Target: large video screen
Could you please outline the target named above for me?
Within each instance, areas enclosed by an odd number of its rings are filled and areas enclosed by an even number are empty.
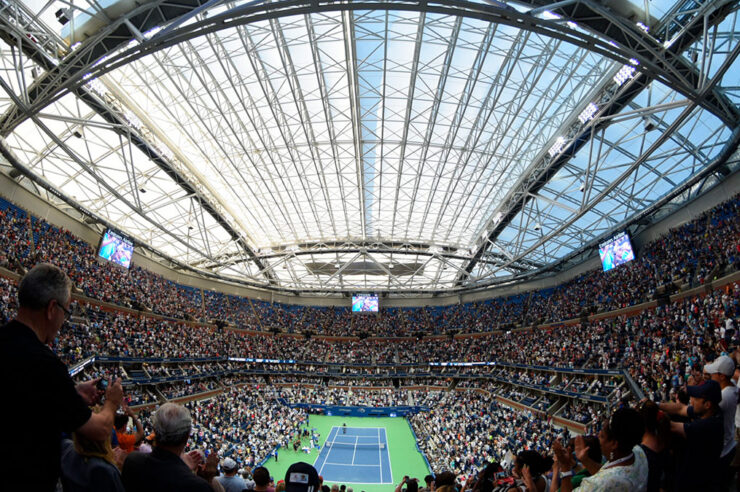
[[[134,247],[133,242],[113,230],[107,229],[103,235],[98,253],[101,258],[127,268],[130,268]]]
[[[352,296],[352,312],[365,313],[377,313],[379,310],[379,299],[377,295],[369,294],[360,294]]]
[[[615,267],[634,260],[635,256],[629,237],[627,233],[622,233],[600,244],[599,249],[599,253],[604,271],[609,271]]]

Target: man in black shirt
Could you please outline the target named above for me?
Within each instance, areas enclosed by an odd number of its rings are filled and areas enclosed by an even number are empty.
[[[192,424],[189,412],[185,407],[174,403],[165,403],[155,413],[153,419],[155,446],[152,452],[148,454],[137,452],[131,453],[125,460],[122,472],[123,485],[127,492],[213,492],[210,483],[218,473],[217,468],[218,458],[216,452],[210,455],[205,467],[198,467],[200,459],[193,459],[193,451],[186,456],[191,463],[187,464],[181,457],[190,435]],[[199,473],[203,478],[192,473],[191,468],[200,468]]]
[[[60,473],[61,437],[63,432],[77,431],[93,440],[102,441],[110,436],[115,412],[120,404],[122,396],[121,380],[109,385],[103,410],[93,415],[89,407],[101,398],[93,380],[75,386],[65,366],[48,347],[68,317],[71,300],[71,281],[58,267],[42,263],[30,270],[21,280],[18,290],[18,312],[16,318],[0,329],[0,385],[7,410],[13,413],[5,428],[4,441],[13,445],[0,447],[0,471],[4,490],[54,491]]]
[[[723,445],[723,419],[719,404],[721,400],[720,386],[716,381],[708,380],[699,385],[686,387],[691,405],[687,407],[685,413],[691,420],[685,423],[671,422],[671,431],[686,438],[685,451],[682,459],[677,460],[677,491],[691,491],[702,490],[707,492],[720,490],[721,476],[719,465],[719,460]]]

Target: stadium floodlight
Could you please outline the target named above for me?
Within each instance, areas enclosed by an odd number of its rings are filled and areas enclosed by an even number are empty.
[[[649,29],[649,27],[645,24],[641,22],[637,22],[636,24],[638,28],[639,28],[646,33],[648,33]]]
[[[591,102],[586,107],[581,113],[578,117],[579,121],[583,124],[592,119],[594,115],[595,115],[599,108],[595,103]]]
[[[142,34],[145,39],[150,39],[160,32],[163,28],[161,26],[157,26],[153,28],[152,28]]]
[[[563,136],[559,136],[556,140],[555,142],[548,151],[548,156],[553,157],[562,151],[563,147],[565,146],[566,140]]]
[[[629,79],[633,78],[636,70],[634,66],[628,65],[624,65],[620,70],[613,78],[614,82],[619,86],[623,85]]]

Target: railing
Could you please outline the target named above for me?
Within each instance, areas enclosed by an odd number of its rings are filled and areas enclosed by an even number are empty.
[[[633,379],[629,374],[627,370],[623,368],[622,373],[624,377],[627,382],[630,389],[638,401],[642,400],[646,396],[642,390]]]

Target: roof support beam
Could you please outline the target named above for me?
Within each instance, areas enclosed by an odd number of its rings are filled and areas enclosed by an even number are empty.
[[[232,238],[242,249],[259,270],[265,270],[255,253],[238,232],[218,209],[221,205],[214,205],[209,197],[205,196],[183,173],[174,167],[161,151],[153,146],[135,131],[131,131],[131,125],[115,110],[110,107],[100,98],[95,96],[94,92],[85,87],[80,87],[75,90],[77,96],[92,108],[107,122],[125,131],[125,137],[172,178],[174,182],[184,189],[189,195],[197,197],[199,205],[209,213],[217,223],[227,231]],[[26,39],[22,44],[25,54],[47,70],[47,74],[52,72],[59,66],[51,54],[43,51],[40,46],[31,42]],[[23,12],[17,11],[13,12],[6,8],[0,11],[0,36],[7,40],[15,38],[11,33],[8,39],[9,32],[7,24],[10,20],[9,15],[15,14],[15,20],[23,19],[30,24],[15,25],[14,32],[18,29],[34,26],[34,32],[44,31],[42,27],[34,25],[33,20],[26,17]],[[19,101],[11,112],[23,117],[18,122],[35,114],[33,109]],[[30,104],[34,92],[31,85],[28,95]],[[276,280],[269,272],[266,276],[268,281],[272,282]],[[136,31],[131,34],[142,39],[140,32]],[[11,89],[5,86],[9,96],[13,96]],[[4,137],[9,132],[0,132]]]
[[[465,268],[467,274],[459,276],[456,282],[458,286],[463,285],[472,272],[483,253],[497,238],[539,190],[582,148],[590,141],[596,130],[608,126],[610,119],[619,114],[654,78],[639,66],[640,74],[620,88],[614,89],[615,82],[610,81],[602,89],[600,98],[606,99],[600,104],[602,108],[597,119],[586,123],[580,123],[573,118],[565,124],[562,133],[568,142],[560,152],[551,156],[545,148],[540,157],[493,213],[485,230],[485,240],[481,239],[473,258]],[[692,66],[688,66],[680,54],[702,36],[706,27],[716,25],[724,19],[734,7],[733,2],[718,3],[706,1],[700,11],[694,13],[685,26],[699,26],[705,29],[689,28],[681,29],[682,36],[674,40],[669,49],[663,51],[665,63],[674,63],[669,69],[698,90],[687,97],[696,106],[712,100],[709,106],[726,108],[714,112],[725,115],[724,122],[734,129],[740,120],[740,110],[723,95],[717,92],[714,87],[722,72],[714,77],[713,83],[702,82],[705,76]],[[558,3],[554,12],[583,24],[594,30],[599,30],[623,43],[630,43],[635,53],[647,51],[653,52],[653,48],[636,36],[635,30],[625,30],[624,25],[629,21],[617,17],[600,6],[588,1]],[[545,3],[534,0],[533,4],[548,7]]]
[[[181,42],[207,34],[262,20],[319,12],[384,9],[429,12],[480,19],[511,26],[559,39],[623,63],[635,58],[640,63],[640,71],[648,77],[663,82],[711,111],[729,125],[736,124],[740,115],[734,105],[727,106],[720,96],[712,94],[699,97],[697,70],[680,57],[681,52],[703,32],[702,23],[694,22],[680,31],[681,35],[668,49],[628,21],[590,0],[581,0],[560,8],[569,19],[588,27],[597,34],[590,34],[561,23],[519,12],[503,4],[489,5],[463,1],[453,3],[445,0],[416,3],[390,3],[379,0],[350,0],[345,3],[337,3],[332,0],[286,0],[265,4],[247,4],[175,29],[162,31],[131,45],[137,33],[131,31],[145,32],[153,27],[166,24],[202,5],[198,0],[185,0],[173,9],[164,8],[165,0],[156,0],[141,6],[113,21],[53,65],[43,64],[48,71],[28,89],[29,109],[35,113],[70,91],[78,89],[87,82],[130,62]],[[10,44],[22,42],[25,50],[35,51],[45,49],[27,37],[30,19],[7,7],[0,10],[0,33]],[[708,0],[703,3],[702,15],[710,16],[708,25],[712,25],[732,11],[735,3],[730,0],[716,3]],[[5,135],[24,119],[23,114],[12,109],[0,119],[0,134]],[[532,1],[535,7],[541,7],[549,3]],[[224,2],[210,2],[212,7]],[[45,52],[46,58],[57,57]]]
[[[640,75],[620,89],[611,91],[599,117],[589,125],[576,125],[574,113],[564,133],[570,141],[559,154],[532,161],[531,155],[526,158],[526,163],[534,162],[531,172],[516,185],[502,208],[493,212],[493,225],[502,229],[516,214],[516,207],[524,208],[579,148],[595,139],[596,130],[603,129],[610,116],[616,113],[654,79],[674,87],[692,103],[687,106],[700,106],[714,113],[727,125],[737,125],[737,110],[715,87],[717,79],[708,80],[704,71],[685,61],[680,55],[692,39],[699,39],[712,23],[732,6],[732,1],[700,2],[698,9],[683,2],[686,23],[673,23],[670,29],[657,28],[659,33],[666,32],[667,51],[662,42],[638,29],[624,17],[604,8],[605,1],[575,0],[550,4],[534,1],[535,10],[524,15],[500,3],[483,5],[465,1],[459,2],[439,1],[414,4],[352,0],[339,4],[329,1],[284,0],[267,4],[244,4],[208,19],[196,14],[225,2],[213,0],[204,8],[202,2],[184,1],[176,5],[155,0],[114,21],[70,52],[60,43],[55,47],[28,37],[27,23],[7,21],[5,14],[11,11],[0,6],[0,36],[29,53],[47,72],[30,86],[20,81],[23,104],[10,109],[0,120],[0,135],[13,131],[24,119],[37,117],[47,105],[72,92],[95,108],[110,111],[122,127],[126,127],[126,121],[88,89],[95,78],[133,61],[172,46],[185,46],[193,38],[259,21],[272,20],[274,25],[279,17],[341,11],[343,19],[351,19],[355,9],[402,10],[438,13],[460,17],[468,17],[515,27],[528,37],[532,33],[550,37],[553,43],[569,43],[623,64],[634,58]],[[162,159],[178,177],[171,176],[175,182],[183,181],[190,196],[197,196],[204,207],[212,203],[217,219],[227,222],[234,218],[219,212],[217,195],[207,192],[195,181],[158,151],[156,143],[147,142],[146,134],[141,138],[144,154]],[[477,285],[468,277],[476,263],[483,264],[491,255],[491,245],[500,245],[504,252],[508,246],[495,235],[486,237],[490,227],[482,235],[479,248],[467,261],[458,286]],[[529,266],[518,251],[494,268],[512,268],[513,263]],[[145,29],[163,24],[163,19],[178,19],[153,37],[142,36]],[[561,20],[549,21],[535,16],[545,8],[565,13]],[[270,280],[271,267],[257,264],[261,257],[244,244],[244,249]],[[362,159],[361,131],[356,131],[354,141],[357,159]],[[361,108],[358,102],[354,108],[353,123],[361,129]],[[358,182],[360,201],[366,194],[365,179],[360,175]],[[230,230],[236,242],[247,233],[237,227]],[[645,153],[635,152],[637,160],[644,159],[641,168],[651,169],[651,162],[644,162]],[[348,64],[357,63],[356,56],[347,50]],[[357,79],[353,75],[353,98],[357,100]],[[577,21],[579,28],[569,27],[565,19]],[[526,249],[530,243],[520,236],[521,249]],[[345,42],[354,43],[354,34],[344,36]],[[620,193],[620,198],[627,200],[632,191]],[[546,235],[556,242],[564,237]],[[584,198],[583,208],[594,202]],[[67,54],[63,60],[58,54],[63,51]],[[361,164],[356,167],[361,174],[363,169]],[[311,132],[303,128],[310,140]],[[192,23],[183,22],[187,16]],[[584,27],[592,33],[581,32]]]

